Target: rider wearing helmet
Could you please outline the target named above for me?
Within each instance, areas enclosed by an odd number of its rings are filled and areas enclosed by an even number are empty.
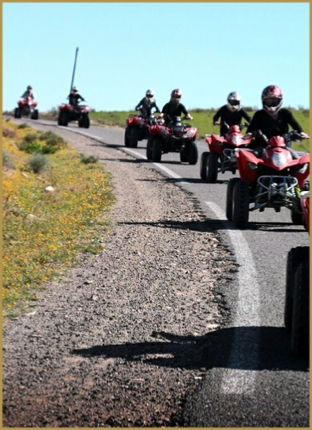
[[[243,118],[247,121],[249,126],[251,118],[245,109],[241,105],[241,95],[237,92],[231,92],[227,98],[227,104],[222,106],[216,113],[213,117],[213,125],[220,125],[220,135],[224,136],[228,131],[228,127],[223,123],[227,123],[229,126],[236,125],[240,125]],[[222,118],[220,123],[219,118]]]
[[[180,102],[182,95],[182,91],[179,89],[174,89],[173,91],[172,89],[170,101],[163,106],[162,113],[164,115],[165,119],[165,123],[169,123],[173,118],[174,117],[181,117],[182,112],[184,114],[186,119],[188,119],[192,120],[193,118],[188,112],[184,105]]]
[[[269,139],[273,136],[282,136],[289,132],[289,125],[295,130],[299,132],[302,138],[307,138],[307,134],[303,132],[303,129],[294,117],[291,111],[285,108],[282,108],[283,100],[283,92],[277,85],[270,85],[265,87],[261,95],[263,109],[258,110],[254,115],[247,130],[247,136],[249,137],[254,131],[260,131]],[[262,153],[262,148],[266,146],[266,143],[261,139],[256,138],[251,142],[250,147],[253,148],[257,148],[257,152]],[[297,157],[296,151],[291,150],[292,155]]]
[[[155,94],[153,90],[149,88],[146,92],[145,97],[141,99],[139,103],[135,106],[135,110],[139,110],[140,111],[140,115],[149,117],[151,114],[152,108],[155,108],[157,113],[160,113],[160,110],[156,103],[156,101],[154,98]]]
[[[30,85],[28,85],[26,89],[26,90],[21,97],[25,99],[27,99],[29,96],[32,100],[35,99],[35,96],[33,92],[33,87]]]
[[[77,92],[79,91],[77,87],[75,85],[72,89],[71,93],[68,95],[67,99],[69,99],[69,104],[75,106],[79,104],[79,100],[85,101],[85,99]]]

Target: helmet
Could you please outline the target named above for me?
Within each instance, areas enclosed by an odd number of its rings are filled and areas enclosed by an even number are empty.
[[[33,89],[31,85],[28,85],[27,88],[27,90],[32,90]]]
[[[233,112],[235,111],[239,111],[241,108],[240,104],[241,100],[241,95],[237,92],[232,92],[228,95],[227,99],[228,103],[227,104],[228,109]]]
[[[72,89],[72,92],[78,92],[78,89],[75,85]]]
[[[150,89],[146,91],[146,97],[151,98],[153,98],[155,94],[153,90],[151,89]]]
[[[178,104],[180,99],[181,99],[182,95],[182,91],[179,89],[174,89],[173,91],[172,89],[171,96],[171,101],[172,101]]]
[[[281,89],[277,86],[275,85],[268,85],[262,92],[261,98],[262,100],[263,107],[268,113],[272,114],[277,113],[280,109],[282,105],[283,101],[283,93]]]

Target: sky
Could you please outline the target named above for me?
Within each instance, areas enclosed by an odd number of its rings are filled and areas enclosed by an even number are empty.
[[[74,82],[90,107],[97,111],[132,111],[148,89],[154,89],[157,105],[161,108],[170,98],[171,91],[176,88],[182,89],[182,102],[188,110],[218,108],[225,104],[229,92],[236,91],[242,95],[242,105],[261,109],[261,92],[267,85],[274,84],[279,86],[284,94],[284,106],[310,108],[309,46],[310,32],[309,21],[310,7],[308,2],[180,2],[78,2],[74,3],[58,2],[53,3],[35,2],[2,2],[3,37],[2,105],[3,111],[11,111],[28,85],[32,85],[38,104],[39,111],[46,112],[65,102],[70,90],[73,75],[76,50],[78,48]]]

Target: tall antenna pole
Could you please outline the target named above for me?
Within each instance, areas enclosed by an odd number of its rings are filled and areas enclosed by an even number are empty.
[[[70,93],[71,93],[74,81],[75,72],[76,66],[77,57],[78,53],[78,46],[76,49],[75,58],[73,71],[71,84],[70,89]]]

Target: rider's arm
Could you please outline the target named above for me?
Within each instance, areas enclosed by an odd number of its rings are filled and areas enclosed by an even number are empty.
[[[215,115],[214,115],[212,120],[214,125],[215,122],[218,122],[219,118],[222,116],[222,112],[223,106],[220,108],[219,108]]]
[[[288,124],[295,130],[301,133],[303,130],[299,123],[298,122],[295,118],[290,110],[286,109],[284,110],[286,119]]]
[[[249,123],[251,122],[251,118],[250,116],[244,108],[241,108],[241,113],[243,118]]]

